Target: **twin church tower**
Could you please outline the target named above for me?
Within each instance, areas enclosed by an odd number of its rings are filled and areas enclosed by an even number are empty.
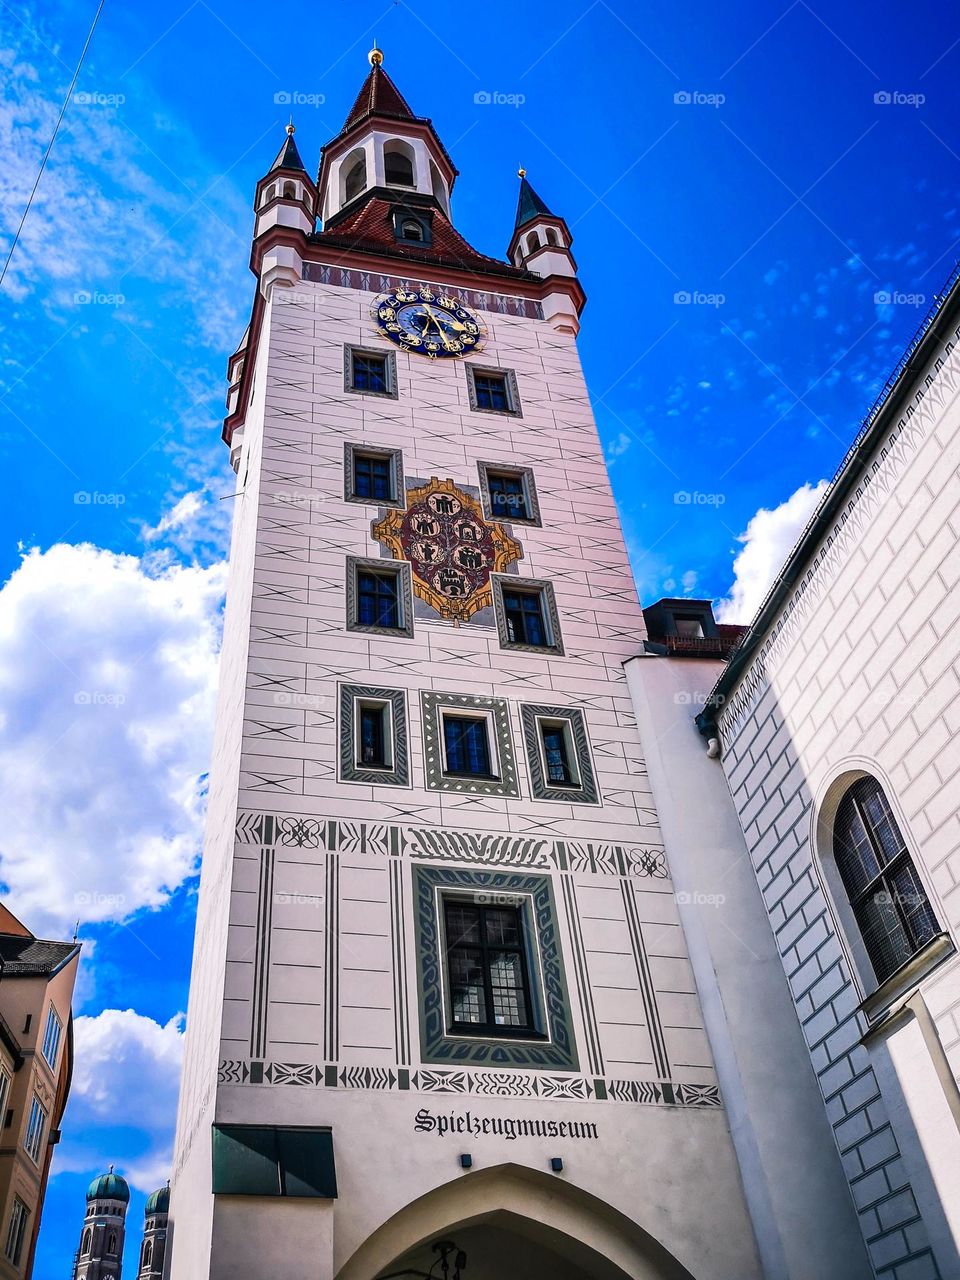
[[[722,1097],[693,956],[699,943],[681,921],[623,665],[642,649],[645,629],[575,343],[585,299],[566,226],[522,178],[515,226],[503,260],[476,251],[455,229],[450,208],[457,170],[430,120],[413,113],[374,52],[370,72],[339,134],[324,146],[316,181],[303,165],[292,130],[257,190],[251,266],[257,282],[250,323],[230,363],[226,439],[237,485],[219,700],[170,1212],[171,1280],[334,1280],[423,1275],[758,1280],[786,1236],[819,1232],[831,1247],[810,1246],[810,1280],[846,1280],[867,1274],[834,1149],[813,1116],[805,1159],[823,1159],[829,1174],[798,1178],[789,1205],[750,1175],[746,1119]]]

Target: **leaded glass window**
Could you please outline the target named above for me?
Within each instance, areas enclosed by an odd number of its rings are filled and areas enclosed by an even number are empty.
[[[838,806],[834,834],[834,850],[837,867],[847,893],[877,979],[882,982],[908,961],[940,932],[939,925],[882,787],[871,777],[864,777],[852,785]]]

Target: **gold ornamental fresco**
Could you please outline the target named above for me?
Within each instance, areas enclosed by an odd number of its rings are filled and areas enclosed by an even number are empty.
[[[479,501],[456,486],[452,480],[432,477],[427,485],[407,491],[407,506],[404,511],[393,510],[372,525],[372,536],[390,550],[394,558],[411,562],[414,593],[443,617],[459,626],[480,610],[492,605],[491,574],[502,572],[523,554],[520,544],[507,534],[499,523],[486,519]]]

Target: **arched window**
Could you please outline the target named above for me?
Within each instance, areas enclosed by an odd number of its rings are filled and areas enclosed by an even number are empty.
[[[874,778],[867,776],[855,781],[840,801],[835,820],[833,846],[837,867],[877,978],[881,983],[910,959],[941,931],[883,789]]]
[[[422,225],[414,219],[407,219],[402,222],[400,228],[401,238],[405,240],[422,242],[424,238],[424,234]]]
[[[402,144],[394,143],[384,153],[384,172],[386,184],[392,186],[401,186],[410,187],[415,186],[414,169],[412,156],[402,149]]]
[[[559,238],[556,229],[552,227],[547,227],[545,232],[547,241],[549,245],[559,246]]]
[[[292,181],[284,182],[283,191],[283,197],[285,198],[296,199],[298,195],[296,186]]]
[[[110,1255],[115,1255],[117,1251],[117,1235],[115,1232],[111,1232],[108,1237],[107,1246],[107,1253]]]
[[[90,1251],[92,1232],[90,1228],[88,1228],[84,1231],[81,1247],[81,1251],[83,1255],[89,1255]]]
[[[277,189],[275,184],[271,184],[264,192],[263,204],[267,204],[275,198],[277,193]]]
[[[348,202],[361,193],[366,187],[366,157],[362,154],[349,168],[346,175],[344,191],[344,202]]]
[[[144,1243],[144,1248],[143,1267],[149,1267],[152,1265],[153,1253],[153,1241],[150,1240]]]
[[[531,254],[537,250],[540,246],[540,242],[536,232],[531,232],[527,238],[527,255]]]

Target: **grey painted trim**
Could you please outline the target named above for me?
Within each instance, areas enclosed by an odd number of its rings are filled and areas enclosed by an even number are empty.
[[[551,878],[533,875],[514,869],[494,873],[413,866],[414,907],[422,1062],[465,1066],[518,1067],[565,1071],[579,1069]],[[448,992],[443,923],[438,912],[446,895],[462,897],[464,893],[505,894],[532,899],[524,908],[530,971],[530,995],[542,1039],[495,1039],[449,1030],[444,1019],[444,995]]]
[[[469,362],[464,365],[470,411],[523,418],[522,408],[516,375],[512,369],[492,365],[474,364]],[[505,410],[490,409],[478,406],[475,379],[475,373],[499,375],[504,376],[509,407]]]
[[[523,703],[520,707],[523,734],[531,783],[531,794],[536,799],[561,801],[574,804],[600,804],[600,799],[596,782],[590,746],[583,712],[575,708],[547,706]],[[554,786],[548,782],[545,772],[541,737],[538,726],[539,719],[568,722],[576,756],[576,766],[580,781],[580,786]]]
[[[399,399],[395,352],[391,350],[375,349],[353,344],[345,344],[343,365],[344,373],[344,390],[353,394],[368,395],[380,398]],[[378,392],[353,387],[353,357],[357,354],[366,355],[386,360],[386,368],[388,391]]]
[[[385,446],[361,443],[345,442],[343,463],[344,501],[379,507],[405,509],[406,503],[402,451]],[[394,497],[390,499],[375,499],[358,496],[354,490],[355,465],[354,460],[358,454],[362,456],[386,458],[390,461],[391,486]]]
[[[410,563],[406,561],[356,557],[348,555],[346,559],[346,630],[397,637],[412,638],[414,634],[413,612],[412,572]],[[397,628],[360,624],[357,620],[357,573],[359,569],[368,569],[381,573],[395,573],[400,579],[400,600],[401,626]]]
[[[361,685],[340,684],[339,689],[339,747],[340,781],[382,785],[409,786],[409,741],[405,691],[401,690]],[[390,706],[391,726],[392,769],[366,769],[356,763],[356,729],[355,708],[358,700],[380,701]]]
[[[492,596],[500,645],[502,649],[563,656],[564,651],[553,584],[547,580],[495,574],[491,574]],[[502,594],[504,587],[510,590],[524,590],[540,593],[545,613],[547,625],[552,644],[540,646],[516,643],[509,639]]]
[[[502,464],[478,461],[478,468],[482,506],[486,518],[501,523],[517,524],[536,527],[543,527],[534,473],[531,468],[512,464]],[[522,478],[525,492],[527,509],[530,514],[526,517],[506,516],[493,512],[489,481],[489,472],[517,476]]]
[[[507,701],[503,699],[421,691],[421,702],[425,781],[428,789],[479,795],[519,796],[518,776],[513,749]],[[494,779],[453,776],[444,773],[443,743],[439,720],[443,708],[466,713],[474,712],[489,713],[494,727],[495,742],[490,745],[496,750],[501,775]]]

